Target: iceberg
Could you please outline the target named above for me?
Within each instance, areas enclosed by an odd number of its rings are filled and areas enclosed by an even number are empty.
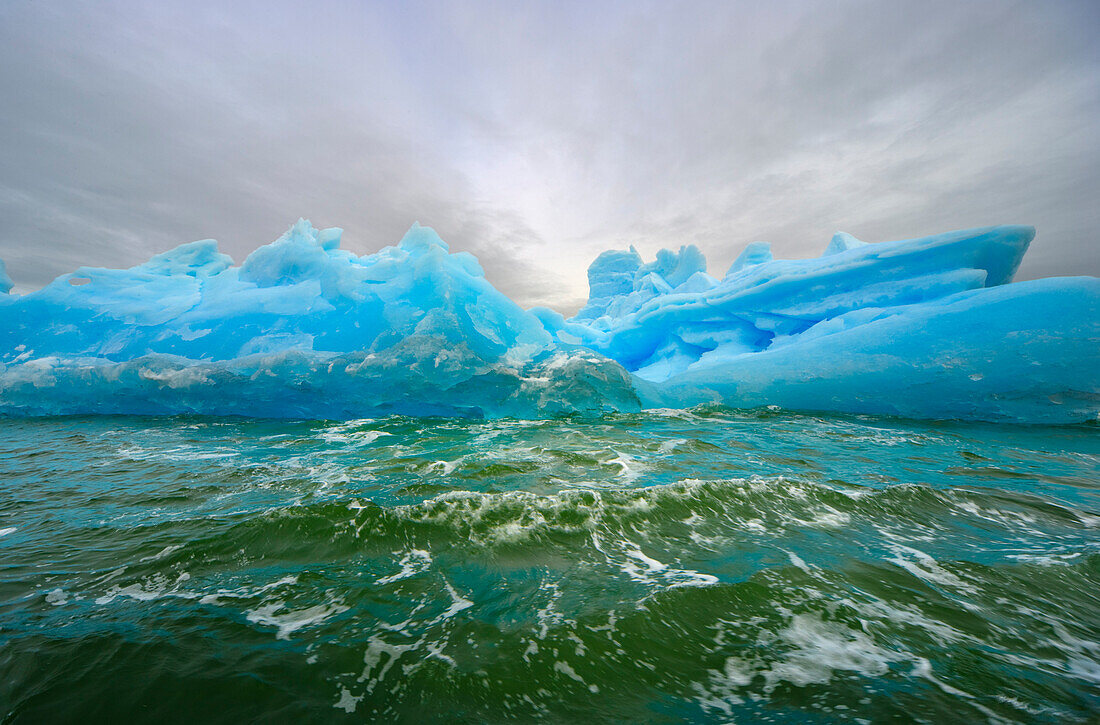
[[[362,258],[340,248],[341,229],[316,229],[302,219],[277,241],[257,249],[237,268],[212,239],[185,244],[126,271],[83,267],[28,295],[0,298],[0,413],[12,415],[77,414],[197,414],[308,418],[352,418],[384,415],[530,417],[639,409],[630,375],[619,365],[595,353],[558,346],[540,322],[490,285],[476,259],[466,252],[452,253],[432,229],[414,225],[398,245]]]
[[[776,260],[767,242],[751,242],[721,279],[708,274],[705,256],[693,245],[661,251],[647,264],[634,248],[601,253],[589,268],[589,302],[570,320],[547,308],[523,309],[490,285],[473,255],[452,252],[432,229],[414,224],[399,244],[362,257],[340,248],[341,229],[315,229],[303,219],[277,240],[252,252],[239,267],[210,240],[187,243],[126,271],[83,267],[26,296],[10,293],[11,283],[0,264],[0,415],[112,414],[197,414],[308,418],[354,418],[393,414],[532,418],[714,404],[736,407],[778,406],[795,410],[1036,423],[1096,421],[1100,405],[1100,279],[1083,277],[1011,282],[1035,232],[1031,227],[1003,226],[953,232],[913,240],[867,243],[838,232],[818,259]]]
[[[590,269],[590,283],[596,302],[568,321],[543,314],[544,323],[558,341],[581,344],[617,361],[632,373],[644,406],[676,407],[712,403],[744,407],[773,405],[800,410],[882,414],[911,417],[1059,423],[1096,419],[1100,408],[1100,279],[1084,277],[1010,283],[1036,231],[1031,227],[1003,226],[952,232],[913,240],[867,244],[845,233],[836,233],[820,259],[774,260],[767,244],[756,241],[747,247],[720,282],[705,277],[705,263],[693,247],[660,254],[656,265],[638,265],[632,285],[622,278],[622,267],[616,267],[613,286],[605,252]],[[694,271],[685,280],[684,266]]]

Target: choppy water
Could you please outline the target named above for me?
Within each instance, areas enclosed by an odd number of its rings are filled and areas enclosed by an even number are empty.
[[[1100,428],[1030,428],[698,410],[579,421],[489,422],[395,418],[345,423],[135,418],[0,420],[0,718],[4,722],[491,721],[544,719],[557,722],[1095,721],[1100,711]]]

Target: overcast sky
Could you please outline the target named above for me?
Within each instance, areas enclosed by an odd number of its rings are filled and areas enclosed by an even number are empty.
[[[27,292],[80,265],[126,267],[186,241],[213,237],[238,261],[303,215],[317,226],[342,226],[345,247],[362,254],[396,242],[414,220],[435,227],[453,248],[477,253],[491,281],[522,304],[575,310],[587,295],[585,268],[600,250],[633,244],[648,258],[663,246],[697,243],[718,277],[750,240],[769,240],[777,257],[817,256],[837,229],[873,242],[998,223],[1032,223],[1039,232],[1019,277],[1100,273],[1100,2],[1080,2],[609,2],[287,3],[57,2],[4,0],[0,5],[0,250],[19,291]]]

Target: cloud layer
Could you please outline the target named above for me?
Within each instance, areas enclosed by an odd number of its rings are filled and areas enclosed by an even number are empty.
[[[1100,49],[1100,12],[1092,2],[833,3],[318,3],[308,6],[272,3],[42,3],[14,0],[0,7],[0,113],[0,255],[22,292],[80,265],[130,266],[181,242],[214,236],[236,260],[277,235],[299,216],[345,228],[345,246],[364,253],[396,241],[413,221],[431,224],[455,247],[479,255],[492,282],[522,303],[576,309],[586,295],[584,269],[600,250],[634,243],[647,257],[663,246],[698,243],[719,275],[749,240],[770,240],[778,256],[815,256],[838,228],[869,240],[903,238],[991,223],[1034,223],[1040,232],[1020,276],[1100,273]]]

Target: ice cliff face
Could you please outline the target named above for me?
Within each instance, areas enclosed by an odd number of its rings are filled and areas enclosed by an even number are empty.
[[[184,245],[129,270],[83,268],[25,296],[0,294],[0,414],[113,413],[193,413],[289,417],[352,417],[388,414],[538,417],[714,403],[743,407],[774,405],[795,409],[1031,422],[1070,422],[1097,418],[1100,405],[1100,279],[1067,278],[1008,284],[1035,232],[1029,227],[991,227],[905,241],[868,244],[838,233],[818,260],[773,260],[767,243],[751,243],[721,280],[707,274],[705,257],[692,245],[645,263],[634,249],[601,253],[589,269],[590,301],[571,321],[547,309],[522,310],[487,282],[474,256],[451,252],[433,230],[415,225],[398,245],[362,258],[339,248],[340,229],[317,230],[300,220],[282,238],[255,251],[238,267],[209,240]],[[0,293],[12,287],[0,266]]]

